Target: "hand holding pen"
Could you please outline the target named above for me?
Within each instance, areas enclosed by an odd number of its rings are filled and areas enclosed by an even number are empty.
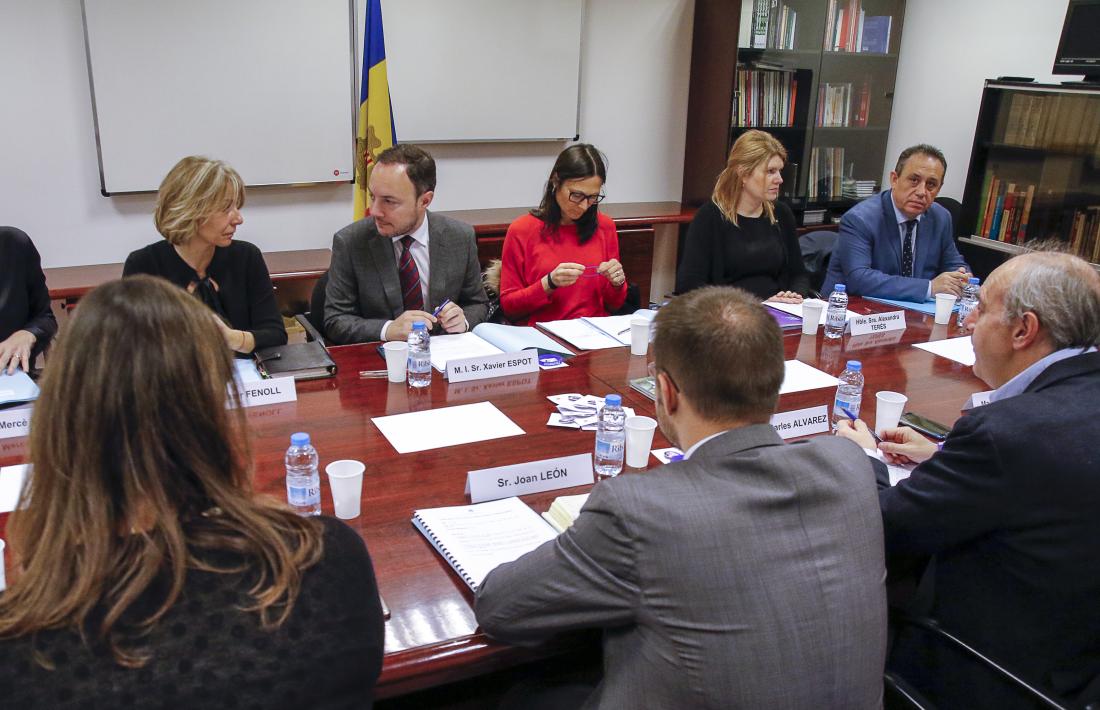
[[[450,333],[461,333],[467,331],[467,323],[464,311],[456,304],[446,297],[436,308],[431,314],[438,322],[445,332]]]

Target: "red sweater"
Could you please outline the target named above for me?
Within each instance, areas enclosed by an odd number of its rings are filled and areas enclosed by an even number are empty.
[[[604,274],[595,274],[595,267],[613,258],[619,260],[619,246],[616,228],[612,220],[601,213],[598,217],[597,229],[587,243],[580,245],[575,225],[561,225],[556,234],[542,235],[543,221],[529,214],[519,218],[510,225],[503,244],[500,296],[502,310],[511,320],[528,324],[587,316],[605,316],[621,307],[626,299],[627,282],[616,288]],[[590,268],[574,284],[560,287],[546,294],[540,280],[563,262],[578,263]]]

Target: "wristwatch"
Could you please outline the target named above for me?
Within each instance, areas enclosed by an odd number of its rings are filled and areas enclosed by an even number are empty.
[[[552,277],[552,272],[549,272],[546,277],[547,278],[547,282],[551,291],[559,287],[554,283]]]

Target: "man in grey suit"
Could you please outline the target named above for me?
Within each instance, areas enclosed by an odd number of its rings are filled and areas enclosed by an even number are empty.
[[[575,523],[555,540],[490,573],[477,592],[476,617],[488,635],[510,642],[535,642],[567,629],[604,628],[604,678],[585,706],[607,708],[880,708],[887,622],[882,528],[872,467],[857,445],[838,446],[831,436],[786,445],[769,423],[784,375],[784,350],[779,326],[753,296],[729,287],[708,287],[678,297],[659,312],[655,322],[656,412],[663,433],[685,452],[685,459],[641,475],[625,475],[597,483]]]
[[[488,299],[483,288],[473,228],[458,221],[428,212],[436,184],[435,160],[423,149],[404,143],[381,152],[369,178],[371,216],[348,225],[334,235],[324,314],[325,335],[337,344],[406,338],[416,320],[450,333],[463,333],[486,318]]]

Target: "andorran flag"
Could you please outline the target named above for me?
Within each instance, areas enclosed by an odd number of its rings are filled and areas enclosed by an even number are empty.
[[[360,103],[357,126],[354,203],[354,220],[368,215],[371,197],[368,188],[370,174],[379,153],[394,145],[396,138],[389,95],[382,21],[381,0],[368,0],[365,25]]]

